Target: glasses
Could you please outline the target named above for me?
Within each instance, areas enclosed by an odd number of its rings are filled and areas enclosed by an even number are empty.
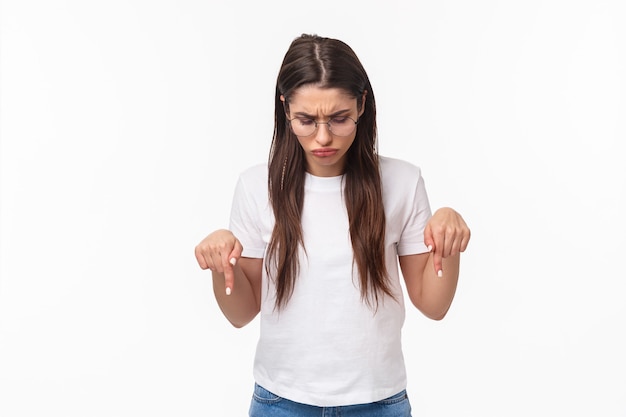
[[[298,117],[293,119],[288,120],[293,132],[296,136],[305,137],[313,135],[317,131],[318,125],[326,124],[329,130],[333,135],[340,136],[349,136],[355,131],[358,121],[346,116],[332,117],[328,122],[322,123],[309,118],[302,118]]]

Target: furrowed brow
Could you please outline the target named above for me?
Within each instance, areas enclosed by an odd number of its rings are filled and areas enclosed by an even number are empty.
[[[350,112],[352,110],[350,109],[343,109],[330,114],[325,117],[332,118],[343,115]],[[294,117],[298,117],[312,119],[314,120],[316,117],[316,115],[312,115],[305,112],[294,112]]]

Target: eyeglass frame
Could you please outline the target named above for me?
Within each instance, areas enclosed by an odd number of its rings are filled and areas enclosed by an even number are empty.
[[[296,134],[293,130],[291,123],[294,120],[300,120],[304,119],[312,121],[315,123],[315,127],[312,133],[306,136],[300,135],[295,135],[301,137],[309,137],[314,135],[318,130],[318,126],[322,124],[328,125],[328,129],[330,133],[336,136],[341,137],[345,137],[349,136],[356,130],[356,126],[361,118],[358,118],[355,120],[349,116],[335,116],[330,118],[328,122],[319,122],[312,118],[304,117],[295,117],[291,119],[286,119],[289,124],[291,131]],[[338,135],[332,131],[332,126],[331,121],[336,118],[345,118],[349,119],[354,122],[355,128],[349,134],[345,135]]]

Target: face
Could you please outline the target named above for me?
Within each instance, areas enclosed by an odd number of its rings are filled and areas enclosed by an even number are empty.
[[[290,99],[287,119],[296,119],[292,123],[326,123],[334,118],[338,121],[345,117],[349,117],[356,121],[362,115],[364,110],[363,105],[360,113],[357,109],[357,100],[346,94],[343,90],[331,88],[322,88],[311,85],[298,88]],[[311,136],[297,136],[300,144],[304,151],[307,163],[307,171],[316,176],[328,177],[342,175],[345,165],[346,155],[356,136],[356,129],[348,136],[337,136],[330,131],[327,124],[318,124],[316,131]],[[280,99],[284,101],[284,96]],[[349,119],[345,119],[350,123]]]

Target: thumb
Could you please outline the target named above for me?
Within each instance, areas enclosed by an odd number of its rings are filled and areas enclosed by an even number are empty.
[[[229,263],[233,266],[234,266],[241,256],[243,249],[241,243],[237,240],[236,239],[233,249],[229,255],[228,260],[229,258]]]
[[[424,231],[424,243],[427,247],[430,253],[433,249],[435,247],[434,244],[434,239],[432,229],[429,224],[427,224]]]
[[[442,277],[443,272],[442,269],[443,249],[437,251],[438,247],[444,248],[443,242],[439,245],[435,245],[435,238],[430,224],[427,224],[424,231],[424,242],[428,249],[432,254],[433,264],[434,270],[438,277]]]

